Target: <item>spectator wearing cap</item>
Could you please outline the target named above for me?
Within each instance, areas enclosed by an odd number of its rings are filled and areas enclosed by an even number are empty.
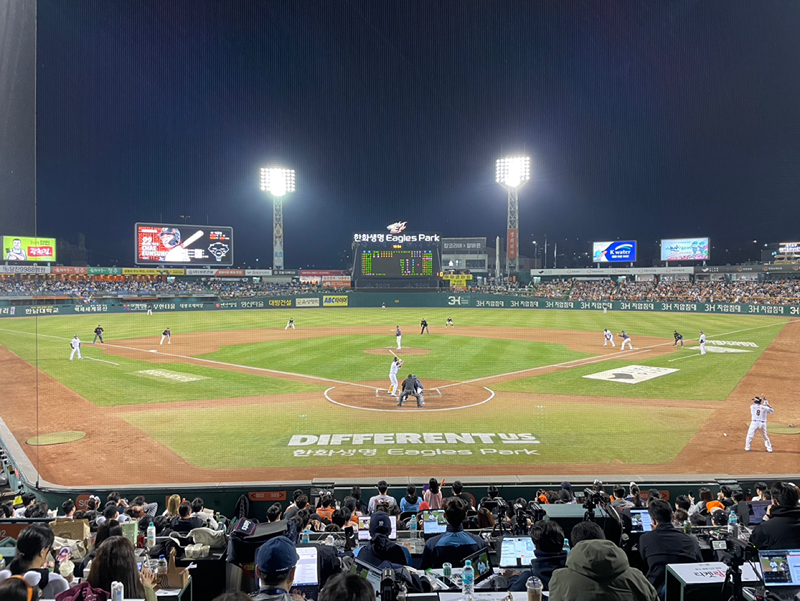
[[[289,593],[295,576],[295,568],[299,558],[295,546],[287,537],[278,536],[269,540],[257,550],[255,559],[256,571],[259,581],[259,590],[254,599],[258,601],[296,601]]]
[[[766,515],[763,521],[753,529],[750,541],[759,549],[795,549],[800,548],[800,507],[798,507],[798,489],[789,483],[777,482],[771,488],[772,505],[768,506]]]
[[[390,507],[398,504],[395,498],[387,494],[388,488],[388,483],[384,480],[378,481],[377,487],[379,494],[370,498],[368,505],[368,509],[370,514],[376,511],[376,503],[388,503]]]
[[[641,557],[648,565],[647,579],[657,591],[661,591],[665,585],[666,564],[671,564],[703,562],[698,540],[680,531],[672,524],[673,514],[670,504],[665,501],[654,499],[648,503],[648,512],[655,526],[652,531],[642,534],[639,543],[639,549]]]
[[[445,533],[432,537],[427,541],[422,555],[420,567],[424,570],[430,568],[441,568],[444,563],[449,562],[455,565],[461,565],[464,558],[486,547],[485,542],[479,536],[465,532],[462,525],[466,516],[468,506],[463,500],[457,497],[451,497],[446,500],[444,506],[445,517],[448,523]]]
[[[393,542],[388,538],[392,530],[390,516],[383,512],[377,512],[371,515],[369,528],[370,534],[370,543],[356,549],[355,554],[360,560],[377,567],[384,561],[400,565],[413,566],[411,555],[408,549]]]

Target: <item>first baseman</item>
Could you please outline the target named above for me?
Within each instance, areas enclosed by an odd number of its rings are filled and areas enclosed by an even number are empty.
[[[604,345],[602,346],[606,347],[609,342],[613,349],[614,347],[615,349],[615,341],[614,341],[612,332],[608,329],[606,328],[603,333],[604,337]]]
[[[94,330],[94,334],[95,334],[93,342],[94,345],[98,339],[98,337],[100,341],[103,345],[104,343],[102,335],[104,331],[104,327],[103,329],[101,325],[98,325]]]
[[[397,350],[401,350],[401,342],[402,334],[398,324],[396,327],[396,332],[395,332],[397,344]]]
[[[620,350],[624,350],[627,344],[629,350],[632,350],[632,344],[630,336],[623,330],[622,331],[619,337],[623,338],[623,342]]]
[[[391,385],[390,383],[389,393],[391,396],[398,397],[398,383],[397,374],[400,368],[403,364],[403,360],[395,356],[391,364],[389,376]]]
[[[171,331],[169,327],[167,327],[162,333],[161,342],[160,340],[160,345],[163,345],[163,343],[165,339],[167,340],[168,344],[171,344]]]
[[[73,361],[73,357],[77,352],[78,360],[82,359],[81,352],[80,347],[81,349],[81,342],[77,335],[76,334],[70,343],[71,348],[70,361]]]
[[[703,331],[700,331],[699,344],[700,342],[700,353],[701,355],[705,355],[707,351],[706,350],[706,337]]]
[[[774,409],[769,405],[767,398],[755,397],[750,408],[751,412],[751,422],[747,434],[745,447],[745,451],[750,451],[752,441],[756,432],[761,432],[767,452],[773,452],[771,442],[767,433],[767,416],[774,413]]]

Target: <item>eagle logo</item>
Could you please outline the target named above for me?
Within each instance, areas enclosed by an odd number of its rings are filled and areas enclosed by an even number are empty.
[[[392,234],[398,234],[406,229],[407,222],[398,221],[387,226],[387,230]]]

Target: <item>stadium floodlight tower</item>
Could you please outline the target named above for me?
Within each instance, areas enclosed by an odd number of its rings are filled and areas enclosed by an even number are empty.
[[[276,167],[261,168],[261,190],[269,193],[273,198],[273,269],[284,269],[283,218],[283,197],[288,193],[295,192],[295,170]]]
[[[518,191],[530,178],[530,156],[516,156],[496,160],[496,181],[508,191],[507,237],[507,258],[506,267],[508,276],[518,271],[519,242],[518,221]]]

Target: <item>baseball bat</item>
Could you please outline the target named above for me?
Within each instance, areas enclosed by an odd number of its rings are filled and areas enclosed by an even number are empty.
[[[199,230],[191,236],[182,243],[181,246],[182,248],[186,248],[195,241],[201,237],[204,233],[202,230]]]

